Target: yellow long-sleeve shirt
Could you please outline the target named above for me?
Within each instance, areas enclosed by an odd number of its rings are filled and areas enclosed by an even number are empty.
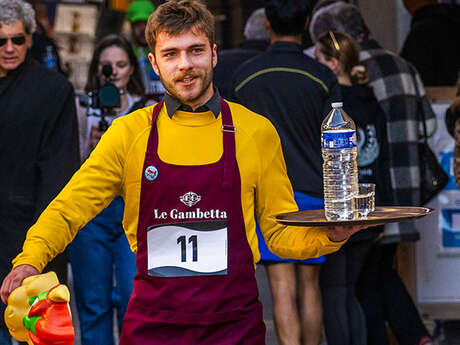
[[[61,192],[50,204],[29,231],[21,253],[13,261],[13,265],[29,264],[41,271],[47,263],[70,243],[79,229],[106,207],[116,195],[121,195],[125,201],[125,207],[123,225],[132,250],[137,253],[137,234],[141,181],[144,159],[151,126],[152,106],[134,112],[114,121],[88,159]],[[327,254],[339,249],[343,242],[331,242],[321,228],[287,227],[277,223],[272,219],[277,214],[297,210],[291,185],[288,179],[280,142],[277,132],[268,120],[238,104],[229,102],[235,128],[236,156],[241,178],[241,202],[247,237],[256,263],[260,259],[256,234],[254,214],[258,217],[261,230],[271,251],[282,257],[301,259]],[[223,151],[221,117],[216,118],[212,112],[196,113],[177,111],[171,119],[163,105],[157,120],[159,139],[158,153],[161,159],[167,163],[185,165],[201,165],[216,162],[221,156]]]

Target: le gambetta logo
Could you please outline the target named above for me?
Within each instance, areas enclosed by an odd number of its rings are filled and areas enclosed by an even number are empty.
[[[190,207],[194,206],[196,204],[201,200],[201,196],[193,192],[188,192],[183,195],[179,197],[180,201],[186,205]]]
[[[227,219],[227,214],[225,210],[215,209],[203,210],[198,207],[189,211],[181,211],[176,208],[170,210],[166,210],[154,209],[153,211],[155,219],[183,219],[187,220],[208,219]],[[202,197],[194,192],[187,192],[179,197],[179,200],[184,204],[190,208],[200,202]]]

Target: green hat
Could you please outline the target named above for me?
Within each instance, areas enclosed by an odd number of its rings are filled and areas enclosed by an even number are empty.
[[[131,3],[131,4],[128,9],[126,15],[126,19],[131,23],[142,20],[148,20],[150,14],[154,12],[155,11],[155,7],[150,0],[136,0]]]

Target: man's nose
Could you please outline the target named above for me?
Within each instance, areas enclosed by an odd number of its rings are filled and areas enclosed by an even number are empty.
[[[192,62],[190,56],[185,52],[184,52],[179,55],[179,59],[178,68],[182,70],[187,69],[188,69],[192,66]]]
[[[5,50],[9,52],[13,52],[14,50],[13,43],[11,39],[7,39],[6,46],[5,45]]]

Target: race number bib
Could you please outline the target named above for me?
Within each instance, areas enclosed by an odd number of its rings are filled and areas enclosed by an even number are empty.
[[[148,271],[149,276],[168,277],[200,276],[205,275],[223,275],[227,274],[227,221],[205,221],[203,222],[190,222],[152,226],[147,229]]]

